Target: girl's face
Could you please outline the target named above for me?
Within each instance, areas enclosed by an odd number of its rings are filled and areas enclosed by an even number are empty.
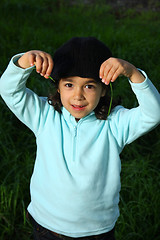
[[[98,104],[101,97],[105,95],[106,90],[102,88],[102,84],[98,83],[93,79],[87,78],[83,78],[76,76],[74,77],[64,78],[60,80],[59,85],[58,91],[60,94],[61,101],[63,106],[70,112],[72,116],[74,116],[77,121],[82,118],[86,116],[94,110]]]

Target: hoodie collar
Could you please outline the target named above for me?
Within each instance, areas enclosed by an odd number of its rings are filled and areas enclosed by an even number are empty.
[[[64,118],[68,123],[73,123],[71,124],[76,125],[83,122],[87,122],[96,121],[97,119],[95,115],[94,111],[93,111],[89,114],[86,116],[82,118],[77,122],[75,118],[75,116],[74,118],[66,108],[62,107],[62,114]]]

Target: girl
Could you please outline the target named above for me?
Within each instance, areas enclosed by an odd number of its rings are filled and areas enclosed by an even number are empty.
[[[14,56],[0,80],[0,92],[3,99],[16,116],[33,131],[36,137],[37,149],[36,159],[30,187],[31,193],[31,201],[28,207],[28,211],[34,227],[34,240],[55,239],[99,239],[114,240],[114,229],[119,213],[120,172],[121,165],[119,156],[125,145],[130,143],[159,124],[160,120],[160,95],[145,73],[126,61],[112,57],[110,50],[101,42],[94,38],[73,38],[57,50],[53,58],[47,53],[35,50]],[[139,106],[130,110],[120,106],[114,107],[109,115],[108,110],[110,101],[108,97],[108,85],[116,80],[119,75],[123,75],[127,77],[138,100]],[[57,91],[55,95],[51,95],[47,98],[40,97],[26,87],[26,82],[35,65],[38,73],[48,79],[51,74]]]

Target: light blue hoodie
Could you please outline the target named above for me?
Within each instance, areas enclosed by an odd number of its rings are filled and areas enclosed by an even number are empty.
[[[41,98],[25,86],[27,79],[34,68],[22,69],[14,65],[14,61],[21,55],[17,55],[12,60],[0,80],[0,94],[8,106],[18,118],[32,130],[36,136],[37,150],[36,159],[30,187],[31,195],[31,202],[28,207],[28,210],[35,220],[44,227],[58,233],[72,237],[80,237],[99,234],[112,230],[119,215],[119,210],[118,206],[119,200],[121,163],[119,155],[125,146],[152,129],[160,123],[160,96],[158,92],[144,72],[146,78],[143,83],[130,83],[133,91],[136,95],[139,103],[138,107],[129,110],[119,106],[114,109],[107,120],[98,120],[95,116],[94,111],[77,122],[64,107],[60,115],[53,107],[49,105],[46,98]]]

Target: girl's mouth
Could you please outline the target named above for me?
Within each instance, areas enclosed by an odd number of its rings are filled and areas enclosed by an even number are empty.
[[[82,110],[87,106],[81,105],[71,105],[73,109],[78,111]]]

